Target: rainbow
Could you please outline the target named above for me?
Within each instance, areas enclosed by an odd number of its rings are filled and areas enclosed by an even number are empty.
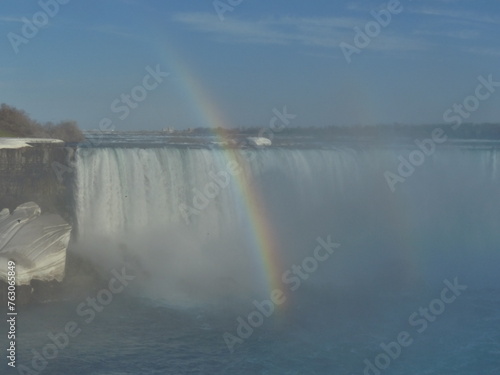
[[[281,245],[273,230],[273,226],[269,219],[267,208],[258,189],[248,182],[244,172],[233,177],[237,180],[240,196],[240,202],[248,216],[249,225],[248,232],[248,238],[261,264],[269,293],[276,289],[280,289],[285,295],[287,290],[283,287],[281,276],[284,270],[281,264]],[[211,128],[220,142],[227,142],[231,139],[225,130],[228,123],[218,108],[219,107],[206,91],[194,72],[190,71],[187,64],[174,53],[169,53],[167,60],[172,73],[181,78],[181,87],[191,102],[191,107],[196,110],[197,123],[201,126]],[[237,148],[224,148],[223,152],[227,161],[235,161],[244,171],[249,162]]]

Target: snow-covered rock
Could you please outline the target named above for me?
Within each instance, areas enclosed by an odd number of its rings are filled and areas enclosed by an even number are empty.
[[[7,281],[7,263],[10,259],[16,262],[16,285],[29,285],[32,279],[43,281],[62,281],[65,273],[66,253],[70,238],[71,226],[57,214],[41,214],[41,209],[36,203],[30,202],[18,206],[11,215],[8,209],[0,210],[0,280]]]
[[[14,149],[26,147],[32,147],[31,144],[38,144],[42,143],[45,144],[64,144],[64,141],[58,139],[38,138],[0,138],[0,149],[4,148],[5,149]]]
[[[271,146],[272,144],[271,140],[267,138],[263,137],[247,137],[247,140],[250,145],[258,147],[267,146]]]

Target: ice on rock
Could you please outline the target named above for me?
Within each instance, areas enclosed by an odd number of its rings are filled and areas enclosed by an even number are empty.
[[[29,202],[18,206],[11,214],[7,208],[0,211],[0,280],[7,281],[7,262],[13,259],[16,263],[16,285],[29,285],[32,279],[43,281],[63,280],[65,271],[66,253],[70,238],[71,226],[57,214],[46,214],[42,215],[40,207],[35,202]]]

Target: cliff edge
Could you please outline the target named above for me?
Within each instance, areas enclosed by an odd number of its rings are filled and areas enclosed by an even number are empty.
[[[65,147],[64,141],[49,139],[7,138],[0,138],[0,209],[7,208],[12,211],[18,206],[26,202],[36,202],[41,208],[43,212],[60,214],[66,221],[71,222],[71,189],[73,175],[70,168],[63,169],[69,173],[58,174],[59,166],[68,166],[71,162],[74,150],[69,147]]]

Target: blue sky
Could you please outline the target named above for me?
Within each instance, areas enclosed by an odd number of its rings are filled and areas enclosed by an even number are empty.
[[[73,0],[61,5],[45,26],[43,17],[38,14],[40,27],[37,33],[13,48],[12,34],[23,37],[23,17],[31,21],[42,8],[38,1],[3,0],[0,16],[0,101],[21,108],[40,121],[77,120],[83,129],[96,129],[103,118],[111,118],[116,129],[160,129],[168,126],[180,128],[214,125],[202,103],[220,114],[225,126],[267,126],[275,108],[297,115],[292,125],[311,126],[395,123],[442,123],[444,111],[474,93],[480,74],[500,82],[500,1],[437,0],[400,0],[400,13],[392,13],[390,22],[371,38],[369,45],[351,56],[351,63],[347,62],[339,44],[346,43],[355,46],[355,27],[364,30],[374,19],[370,13],[388,9],[385,1],[281,0],[221,0],[233,9],[219,17],[212,1],[160,0]],[[148,66],[169,74],[137,104],[123,120],[111,108],[113,103],[136,88],[136,95],[145,93],[140,88]],[[472,114],[469,120],[473,122],[500,122],[500,88]],[[41,0],[49,4],[57,0]]]

